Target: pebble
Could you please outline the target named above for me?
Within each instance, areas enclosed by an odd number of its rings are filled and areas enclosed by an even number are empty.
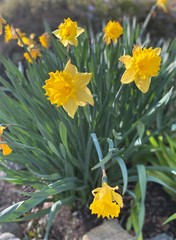
[[[1,223],[0,226],[0,234],[4,233],[8,233],[7,232],[15,235],[15,236],[20,238],[21,236],[22,238],[22,230],[20,225],[19,224],[19,223],[12,222],[10,223]]]
[[[119,240],[132,240],[133,238],[133,236],[132,236],[120,226],[116,220],[106,220],[99,226],[92,229],[86,234],[83,236],[82,240]]]
[[[174,240],[174,238],[164,233],[160,234],[154,237],[145,239],[146,240]]]
[[[4,233],[3,232],[0,236],[0,240],[21,240],[18,238],[14,235],[8,232]]]

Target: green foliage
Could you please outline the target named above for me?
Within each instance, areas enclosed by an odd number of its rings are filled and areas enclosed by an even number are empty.
[[[170,222],[171,221],[172,221],[176,220],[176,213],[172,214],[163,224],[166,224]]]
[[[13,150],[12,154],[8,156],[0,156],[0,167],[6,174],[2,179],[21,185],[31,185],[36,192],[26,193],[21,193],[29,197],[27,200],[17,203],[0,213],[0,221],[22,221],[49,213],[49,219],[45,239],[47,239],[52,221],[61,204],[73,204],[77,199],[83,204],[88,204],[91,199],[91,190],[100,185],[102,175],[100,169],[101,163],[97,163],[97,156],[90,135],[95,132],[101,145],[103,156],[102,163],[106,164],[108,179],[113,184],[119,183],[125,193],[128,189],[128,182],[137,182],[133,195],[136,196],[132,209],[131,224],[138,235],[138,239],[142,239],[142,227],[145,215],[145,198],[147,181],[155,181],[162,184],[158,176],[147,176],[149,170],[142,165],[135,166],[129,161],[142,144],[146,143],[148,139],[144,134],[146,130],[150,130],[152,136],[170,128],[175,118],[175,112],[170,110],[170,105],[175,99],[175,92],[173,80],[175,76],[175,60],[176,40],[168,43],[160,42],[158,46],[162,48],[163,61],[159,75],[152,80],[150,91],[144,95],[132,84],[121,87],[120,79],[124,69],[122,65],[118,60],[124,53],[131,54],[133,45],[142,41],[139,37],[140,28],[135,21],[131,24],[128,19],[124,19],[124,32],[123,36],[116,45],[105,46],[102,33],[96,35],[90,30],[79,38],[79,44],[77,48],[71,48],[69,52],[52,35],[52,50],[43,50],[42,56],[38,61],[28,65],[24,64],[24,73],[10,60],[0,56],[0,60],[6,74],[0,77],[0,93],[1,97],[0,106],[0,120],[2,124],[7,124],[10,132],[5,132],[4,138]],[[70,118],[61,107],[57,108],[48,101],[42,87],[48,77],[48,73],[63,70],[69,58],[80,72],[93,72],[93,77],[90,83],[90,89],[93,94],[95,103],[94,107],[88,106],[79,109],[74,119]],[[51,201],[51,197],[54,204],[51,208],[34,214],[29,213],[32,208],[47,201]],[[151,41],[145,41],[144,45],[151,46]],[[171,185],[170,190],[174,191]],[[25,216],[26,212],[30,215]]]
[[[149,145],[149,153],[152,153],[151,157],[150,154],[148,157],[149,161],[152,166],[163,167],[169,168],[168,169],[168,171],[164,171],[164,172],[153,169],[150,170],[150,175],[158,177],[160,179],[168,185],[173,188],[175,188],[176,176],[176,144],[175,146],[176,137],[172,136],[173,135],[169,136],[166,132],[163,136],[159,136],[157,139],[153,137],[149,137],[149,141],[151,145],[150,147]],[[167,193],[170,194],[173,200],[176,200],[176,193],[167,188],[164,188]]]

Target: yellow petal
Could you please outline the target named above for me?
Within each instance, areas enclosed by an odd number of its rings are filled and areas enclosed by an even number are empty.
[[[65,39],[59,41],[65,46],[63,47],[67,47],[69,43],[69,41]]]
[[[105,35],[104,36],[103,38],[107,45],[109,45],[111,41],[111,39]]]
[[[123,206],[123,200],[121,195],[116,192],[113,192],[113,197],[117,204],[122,208]]]
[[[135,76],[135,72],[134,68],[130,68],[126,70],[122,76],[121,81],[121,83],[126,84],[130,83],[134,80]]]
[[[93,97],[89,89],[87,87],[86,89],[81,91],[77,91],[76,96],[76,97],[79,104],[79,100],[81,102],[85,102],[91,104],[89,105],[94,105],[94,102]]]
[[[4,130],[6,129],[6,127],[0,126],[0,135],[2,135]]]
[[[74,118],[74,116],[77,110],[78,106],[75,101],[76,100],[71,99],[70,100],[66,102],[63,106],[64,110],[67,112],[70,117]]]
[[[139,79],[135,79],[135,83],[136,85],[139,89],[140,90],[144,93],[146,93],[149,89],[150,84],[151,80],[151,78],[142,79],[138,78]]]
[[[77,37],[82,33],[84,32],[84,29],[80,27],[78,27],[77,30]]]
[[[68,40],[69,43],[74,46],[77,47],[78,43],[78,40],[75,38]]]
[[[60,39],[59,29],[58,29],[54,31],[51,32],[56,36],[56,37]]]
[[[5,156],[10,154],[12,151],[12,149],[7,145],[9,144],[4,143],[6,144],[0,144],[0,150],[1,148],[4,156],[5,154]]]
[[[157,55],[159,56],[161,52],[161,48],[155,48],[154,50]]]
[[[64,71],[65,72],[69,73],[72,77],[75,77],[76,73],[78,72],[76,66],[70,63],[72,62],[69,60],[66,65]]]
[[[94,195],[102,189],[103,188],[99,187],[95,189],[92,191],[93,196],[96,196]]]
[[[90,81],[92,77],[92,73],[77,73],[76,75],[76,79],[75,81],[76,85],[80,88],[85,88],[88,84]]]
[[[133,59],[132,57],[128,55],[123,55],[125,56],[121,56],[119,59],[125,66],[125,68],[130,68],[132,63]]]

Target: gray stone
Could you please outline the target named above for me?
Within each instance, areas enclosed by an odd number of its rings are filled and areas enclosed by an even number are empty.
[[[174,240],[174,238],[164,233],[160,234],[154,237],[145,239],[146,240]]]
[[[85,235],[83,236],[82,240],[132,240],[133,238],[133,236],[132,236],[126,231],[118,224],[117,220],[105,220],[100,226],[96,227],[91,230]]]
[[[11,233],[20,238],[21,236],[22,238],[22,229],[20,225],[18,224],[20,223],[11,222],[13,223],[1,223],[0,226],[0,234],[7,232]]]
[[[4,232],[6,233],[2,233],[0,236],[0,240],[21,240],[18,238],[14,235],[8,232]]]

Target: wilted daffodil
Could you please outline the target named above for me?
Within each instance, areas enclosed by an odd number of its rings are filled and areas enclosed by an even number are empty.
[[[3,31],[2,28],[3,30],[3,25],[7,24],[6,23],[6,21],[0,14],[0,35],[1,35]]]
[[[115,43],[116,43],[118,38],[123,34],[123,29],[119,22],[117,21],[112,21],[110,20],[104,28],[103,30],[105,34],[104,35],[104,39],[107,45],[110,44],[111,40]]]
[[[167,4],[167,0],[157,0],[156,2],[156,6],[160,8],[165,12],[168,12],[168,10],[166,6]]]
[[[0,150],[2,150],[3,155],[9,155],[12,151],[12,150],[8,145],[3,139],[2,136],[3,132],[6,128],[7,127],[0,126]]]
[[[61,23],[58,27],[58,29],[52,32],[61,42],[65,47],[69,44],[76,46],[78,45],[78,41],[77,38],[80,34],[84,32],[84,29],[77,26],[77,22],[74,22],[69,18],[65,19],[64,18],[64,23]]]
[[[147,49],[147,48],[142,49],[140,46],[134,46],[132,53],[132,56],[126,55],[123,56],[118,59],[125,65],[126,70],[122,76],[121,81],[123,84],[127,84],[132,82],[134,81],[137,87],[144,93],[146,93],[149,89],[150,84],[151,80],[151,77],[157,76],[160,69],[161,59],[159,55],[162,49],[158,48],[152,49],[151,47]]]
[[[29,52],[25,52],[24,55],[25,59],[30,63],[34,62],[32,61],[35,60],[42,55],[41,54],[41,53],[39,48],[31,48],[33,49],[29,49]]]
[[[115,192],[118,190],[118,186],[117,186],[113,188],[109,186],[106,182],[103,182],[102,187],[94,189],[92,192],[94,199],[91,205],[90,204],[90,209],[92,212],[92,214],[97,214],[99,218],[100,216],[110,218],[118,217],[120,212],[120,208],[124,207],[123,206],[123,202],[122,197],[119,193]]]
[[[40,36],[39,39],[39,40],[41,44],[44,48],[49,48],[50,46],[50,37],[48,33],[46,32]]]
[[[77,66],[72,65],[70,61],[71,60],[69,60],[66,65],[64,70],[63,71],[49,72],[50,78],[44,82],[46,83],[43,87],[46,91],[46,96],[48,96],[48,100],[53,104],[57,104],[57,107],[63,106],[64,110],[69,114],[69,116],[73,118],[77,110],[78,106],[85,106],[88,102],[90,105],[94,105],[94,101],[92,95],[90,91],[87,87],[87,85],[90,81],[92,74],[90,73],[79,73],[76,67]]]

